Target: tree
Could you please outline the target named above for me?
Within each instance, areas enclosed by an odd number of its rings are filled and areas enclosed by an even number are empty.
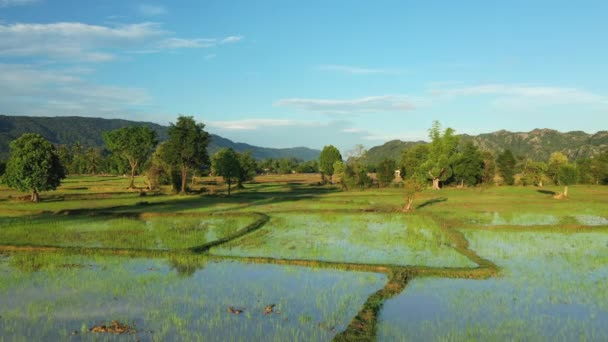
[[[499,155],[496,161],[497,166],[500,174],[504,180],[507,185],[514,185],[514,178],[516,161],[514,156],[512,152],[508,149]]]
[[[567,156],[560,152],[553,152],[550,157],[547,166],[547,174],[553,181],[557,186],[559,183],[559,179],[558,175],[560,170],[562,166],[568,164],[568,160]]]
[[[522,180],[524,185],[531,183],[539,187],[543,187],[544,183],[544,180],[546,176],[547,165],[543,162],[538,162],[530,160],[527,160],[524,166],[523,171],[523,175]]]
[[[192,116],[179,116],[175,124],[171,123],[167,131],[169,138],[165,147],[165,154],[164,159],[173,167],[179,170],[180,182],[181,182],[180,193],[184,194],[186,190],[188,171],[202,168],[209,165],[209,158],[207,152],[207,148],[210,138],[209,134],[204,129],[205,125],[202,123],[196,123]]]
[[[214,155],[212,159],[212,169],[214,173],[219,176],[223,177],[224,181],[228,186],[228,196],[231,192],[231,184],[234,182],[239,180],[240,168],[239,157],[233,149],[229,148],[223,148]]]
[[[242,189],[244,182],[253,180],[256,174],[257,165],[250,152],[244,153],[237,153],[239,164],[239,172],[237,182],[237,188]]]
[[[496,167],[495,158],[492,153],[488,151],[484,151],[482,154],[483,161],[482,182],[485,184],[493,184],[496,171]]]
[[[91,174],[95,174],[99,172],[100,168],[101,168],[102,158],[100,151],[95,148],[92,147],[88,148],[85,156],[86,162],[86,169],[87,173]]]
[[[334,173],[333,166],[336,161],[341,161],[342,157],[338,149],[332,145],[329,145],[324,147],[319,157],[319,170],[321,173],[323,182],[325,182],[325,176],[327,175],[331,177]]]
[[[7,185],[20,191],[31,191],[31,201],[36,202],[40,201],[39,192],[42,191],[55,190],[60,184],[62,179],[65,178],[65,171],[57,154],[54,146],[40,135],[32,133],[27,133],[10,143],[10,155],[3,178]]]
[[[130,178],[130,182],[129,189],[135,188],[134,183],[135,174],[138,166],[146,161],[154,148],[158,142],[157,133],[147,126],[128,126],[104,133],[103,138],[106,145],[109,150],[118,155],[129,163],[131,169]]]
[[[402,154],[400,165],[401,169],[401,175],[403,179],[410,178],[419,172],[420,166],[424,164],[427,161],[429,152],[429,146],[426,144],[421,144],[413,147],[413,148],[405,150]]]
[[[409,178],[404,181],[404,186],[406,202],[402,210],[404,212],[410,212],[414,210],[413,206],[413,202],[415,198],[416,194],[422,192],[424,188],[424,178],[417,176]]]
[[[440,182],[444,182],[451,177],[453,172],[452,167],[454,156],[456,155],[459,137],[454,135],[455,131],[451,128],[448,128],[441,134],[441,126],[439,122],[435,121],[432,127],[429,131],[429,137],[431,140],[429,147],[428,159],[421,167],[427,177],[432,180],[434,190],[440,190]]]
[[[463,146],[462,150],[455,158],[453,169],[454,176],[461,186],[465,184],[472,186],[476,185],[481,182],[483,173],[484,161],[482,154],[476,146],[472,143],[468,142]]]
[[[578,171],[575,165],[570,164],[566,164],[561,166],[558,172],[558,180],[561,185],[564,185],[564,190],[561,197],[564,198],[568,198],[568,185],[575,184],[578,178]],[[557,198],[560,198],[559,194]]]
[[[394,180],[395,176],[396,164],[394,160],[390,159],[384,159],[378,166],[376,174],[377,174],[377,178],[380,186],[384,187],[390,184]]]

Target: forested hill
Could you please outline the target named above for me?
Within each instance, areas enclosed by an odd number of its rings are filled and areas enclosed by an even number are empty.
[[[600,131],[592,135],[581,131],[575,131],[564,133],[549,129],[536,129],[530,132],[511,132],[503,130],[475,136],[465,135],[460,135],[462,142],[472,142],[481,149],[492,152],[496,155],[509,148],[517,156],[522,156],[541,161],[546,161],[553,152],[560,151],[566,155],[572,160],[589,157],[608,147],[608,131]],[[393,140],[382,145],[371,148],[368,154],[370,164],[377,164],[385,158],[400,160],[402,151],[423,142],[405,142],[397,140]]]
[[[103,132],[131,125],[144,125],[148,126],[157,132],[161,141],[167,139],[167,127],[149,122],[139,122],[117,119],[110,119],[79,117],[40,117],[10,116],[0,115],[0,160],[7,159],[9,151],[9,143],[24,133],[32,132],[40,134],[54,144],[66,144],[70,145],[78,142],[86,147],[101,147],[104,143],[102,137]],[[277,159],[282,158],[296,158],[306,161],[318,158],[320,151],[303,147],[287,148],[280,149],[259,147],[242,143],[236,143],[228,139],[212,134],[212,138],[208,150],[211,155],[221,148],[230,147],[239,152],[251,151],[254,158],[259,160],[269,158]]]

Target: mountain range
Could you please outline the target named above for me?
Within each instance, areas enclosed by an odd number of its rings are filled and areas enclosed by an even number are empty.
[[[157,132],[160,141],[166,140],[168,127],[148,122],[137,122],[119,119],[111,119],[80,117],[44,117],[12,116],[0,115],[0,161],[8,158],[10,142],[25,133],[38,133],[54,144],[65,144],[70,145],[78,142],[86,147],[100,147],[104,144],[102,136],[103,132],[131,125],[145,125]],[[284,148],[266,148],[235,142],[217,135],[211,134],[211,141],[208,147],[208,151],[210,155],[222,148],[232,148],[238,152],[251,152],[253,157],[258,160],[270,158],[276,159],[285,158],[297,158],[305,161],[317,159],[321,151],[304,147]]]
[[[482,150],[492,152],[495,156],[507,149],[511,150],[516,156],[526,157],[538,161],[547,161],[552,153],[558,151],[563,153],[571,160],[590,157],[599,153],[604,149],[608,149],[608,131],[600,131],[594,134],[590,134],[580,131],[573,131],[564,133],[550,129],[535,129],[529,132],[511,132],[504,130],[475,136],[463,134],[459,135],[462,143],[471,142]],[[368,152],[368,160],[370,164],[377,164],[384,159],[400,160],[402,151],[410,148],[418,144],[424,144],[424,141],[408,142],[397,140],[392,140],[382,145],[371,148]]]
[[[550,129],[536,129],[529,132],[510,132],[505,130],[473,136],[464,134],[460,135],[462,142],[471,142],[483,150],[497,154],[509,148],[517,156],[527,157],[535,160],[546,161],[553,152],[560,151],[573,160],[593,156],[608,147],[608,131],[600,131],[594,134],[590,134],[580,131],[573,131],[564,133]],[[0,115],[0,161],[8,157],[9,143],[24,133],[32,132],[41,134],[48,140],[56,144],[73,144],[78,142],[86,147],[103,147],[102,132],[132,125],[146,125],[157,132],[161,141],[167,139],[167,126],[146,122],[136,122],[127,120],[80,117],[37,117]],[[221,148],[229,147],[239,152],[250,151],[255,159],[259,160],[269,158],[277,159],[284,158],[297,158],[305,161],[317,159],[321,151],[304,147],[284,148],[268,148],[235,142],[212,133],[208,150],[211,155]],[[385,158],[399,161],[403,151],[416,145],[427,143],[423,141],[408,141],[392,140],[382,145],[373,147],[368,151],[368,163],[376,165]]]

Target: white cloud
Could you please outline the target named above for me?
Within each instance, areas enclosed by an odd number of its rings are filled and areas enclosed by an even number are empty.
[[[222,39],[220,42],[222,44],[232,43],[237,42],[242,40],[244,38],[241,36],[229,36],[227,37]]]
[[[0,0],[0,8],[5,7],[9,7],[18,6],[29,5],[38,2],[38,0]]]
[[[35,57],[96,62],[108,61],[116,58],[116,53],[122,51],[140,53],[156,53],[165,49],[202,48],[210,48],[226,43],[239,41],[243,38],[239,36],[229,36],[225,38],[194,38],[190,39],[171,37],[171,32],[164,30],[159,23],[147,22],[134,24],[107,26],[86,24],[77,22],[60,22],[48,24],[27,24],[21,23],[4,25],[0,24],[0,56],[19,57]]]
[[[151,40],[167,34],[167,32],[161,29],[159,24],[147,22],[136,24],[122,25],[113,27],[87,24],[75,22],[61,22],[49,24],[24,24],[0,25],[0,56],[35,57],[45,57],[65,59],[72,59],[97,62],[110,60],[115,58],[110,49],[119,48],[126,49],[138,44],[144,44]]]
[[[169,38],[162,41],[157,46],[162,49],[168,49],[191,48],[206,48],[213,47],[217,45],[217,39],[209,39],[203,38],[193,39],[173,38]]]
[[[141,4],[137,6],[137,11],[141,14],[145,16],[157,16],[164,15],[168,13],[167,9],[164,6],[147,4]]]
[[[307,127],[320,125],[319,123],[311,121],[303,121],[283,119],[243,119],[245,120],[223,121],[212,121],[208,123],[209,126],[221,129],[230,130],[256,130],[266,128],[275,127],[298,126],[305,126]]]
[[[527,85],[493,84],[482,84],[482,85],[454,88],[442,88],[433,90],[434,94],[452,96],[497,96],[501,98],[495,103],[502,104],[521,105],[525,104],[530,105],[534,104],[539,105],[564,104],[607,104],[608,100],[605,96],[577,88]]]
[[[372,96],[353,99],[339,100],[327,99],[292,98],[279,100],[274,103],[275,106],[290,107],[310,111],[338,114],[359,113],[363,112],[367,113],[378,112],[400,112],[414,110],[415,107],[413,103],[408,97],[400,95],[385,95],[381,96]]]
[[[397,73],[396,70],[389,69],[369,68],[360,67],[356,66],[340,65],[328,64],[320,65],[316,69],[327,71],[331,71],[349,74],[382,74]]]
[[[145,90],[138,88],[93,84],[81,78],[82,72],[78,70],[62,70],[58,71],[44,70],[34,66],[18,64],[0,64],[0,101],[3,105],[3,112],[8,114],[27,115],[96,115],[119,114],[135,110],[151,103],[151,98]]]

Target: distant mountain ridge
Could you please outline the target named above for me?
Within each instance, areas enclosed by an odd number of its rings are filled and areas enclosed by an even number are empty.
[[[535,129],[529,132],[510,132],[505,130],[473,136],[464,134],[460,135],[462,142],[471,142],[482,150],[489,151],[496,155],[507,149],[511,150],[516,156],[522,156],[541,161],[546,161],[553,152],[559,151],[568,156],[571,161],[581,158],[587,158],[597,154],[604,149],[608,148],[608,131],[599,131],[593,135],[580,131],[573,131],[564,133],[550,129]],[[368,155],[370,164],[377,164],[385,158],[400,161],[402,151],[419,144],[425,144],[425,141],[409,142],[394,140],[381,145],[370,148]]]
[[[12,116],[0,115],[0,160],[8,159],[9,149],[9,142],[28,132],[38,133],[54,144],[73,144],[78,142],[86,147],[100,147],[104,144],[102,136],[103,132],[131,125],[145,125],[157,132],[161,141],[166,140],[168,127],[148,122],[138,122],[120,119],[111,119],[80,117],[76,116],[48,117]],[[259,160],[269,158],[277,159],[284,158],[297,158],[305,161],[317,159],[321,151],[304,147],[284,148],[268,148],[235,142],[217,135],[211,134],[211,140],[208,149],[210,155],[222,148],[232,148],[239,152],[251,151],[254,158]]]

